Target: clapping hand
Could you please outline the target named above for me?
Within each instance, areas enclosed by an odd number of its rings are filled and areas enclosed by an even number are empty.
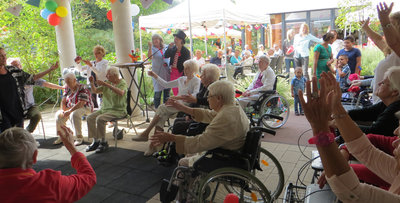
[[[156,131],[154,135],[150,137],[151,145],[154,146],[158,146],[170,141],[174,141],[174,135],[166,132],[160,131]]]
[[[60,126],[61,129],[57,131],[58,137],[59,135],[64,145],[70,153],[72,155],[77,151],[74,145],[74,138],[72,130],[64,125]]]
[[[196,103],[197,101],[196,97],[193,96],[189,94],[187,95],[182,95],[181,97],[182,101],[189,103]]]
[[[83,60],[84,63],[90,67],[92,67],[92,63],[88,60]]]
[[[98,80],[96,81],[97,85],[102,86],[107,86],[107,83],[103,82],[105,81]]]

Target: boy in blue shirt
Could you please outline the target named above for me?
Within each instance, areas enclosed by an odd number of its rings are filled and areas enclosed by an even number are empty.
[[[338,59],[336,67],[336,80],[339,82],[341,89],[345,89],[349,87],[350,85],[348,79],[351,71],[349,66],[348,63],[348,56],[344,54],[339,56],[338,55]]]
[[[294,101],[295,113],[296,116],[303,115],[304,115],[304,113],[301,106],[299,98],[299,96],[304,96],[302,95],[298,95],[298,91],[301,90],[304,92],[305,88],[306,79],[305,78],[303,75],[303,72],[301,67],[297,67],[296,69],[295,67],[295,77],[292,79],[291,84],[291,89],[292,97],[294,97]]]

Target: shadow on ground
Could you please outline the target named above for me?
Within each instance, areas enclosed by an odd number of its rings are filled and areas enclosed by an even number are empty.
[[[155,158],[143,156],[143,152],[119,148],[110,147],[107,152],[100,154],[91,153],[86,154],[88,159],[95,171],[97,176],[97,183],[89,193],[77,202],[132,202],[139,203],[148,201],[156,195],[159,191],[162,179],[170,177],[175,166],[167,167],[160,166]],[[72,168],[70,162],[70,155],[66,149],[61,149],[63,145],[53,146],[55,138],[44,140],[39,140],[41,144],[41,153],[44,150],[49,150],[49,152],[42,153],[42,158],[39,153],[39,159],[33,168],[38,171],[48,168],[61,171],[63,175],[67,175],[76,174],[75,169]],[[80,146],[82,152],[85,146]]]

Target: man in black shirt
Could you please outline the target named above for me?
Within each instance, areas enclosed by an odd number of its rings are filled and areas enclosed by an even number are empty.
[[[6,53],[4,49],[0,47],[0,111],[0,133],[7,129],[14,126],[19,127],[23,127],[23,119],[25,112],[25,102],[24,85],[33,85],[34,81],[42,77],[58,67],[58,62],[45,71],[35,75],[31,75],[14,66],[6,66],[7,57]]]

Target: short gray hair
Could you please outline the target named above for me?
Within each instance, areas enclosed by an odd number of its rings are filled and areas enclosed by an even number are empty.
[[[214,64],[207,64],[203,66],[202,69],[203,72],[206,71],[206,78],[210,80],[211,82],[215,82],[215,81],[219,80],[220,74],[220,70],[218,66]]]
[[[259,57],[259,61],[264,61],[268,63],[269,66],[270,62],[270,58],[266,55],[262,55],[260,56]]]
[[[76,77],[74,73],[70,72],[66,74],[65,74],[63,78],[65,79],[63,80],[72,79],[76,79]]]
[[[223,105],[234,104],[235,100],[235,92],[234,85],[230,82],[225,80],[221,80],[213,83],[208,87],[209,91],[209,95],[217,96],[221,96],[222,98]]]
[[[392,90],[394,90],[398,91],[400,98],[400,79],[399,81],[400,75],[400,66],[394,66],[390,68],[384,73],[384,77],[387,77],[390,82],[390,86]]]
[[[33,164],[33,154],[37,149],[37,145],[35,140],[31,134],[26,130],[22,128],[13,127],[6,130],[0,134],[0,169],[9,168],[23,168],[21,169],[31,168]]]
[[[189,70],[193,72],[193,74],[197,73],[199,69],[199,65],[198,64],[195,60],[191,59],[189,60],[188,60],[183,63],[184,67],[184,68],[188,68]]]
[[[110,74],[115,76],[119,76],[119,69],[116,67],[112,66],[107,69],[107,73],[111,73]]]

